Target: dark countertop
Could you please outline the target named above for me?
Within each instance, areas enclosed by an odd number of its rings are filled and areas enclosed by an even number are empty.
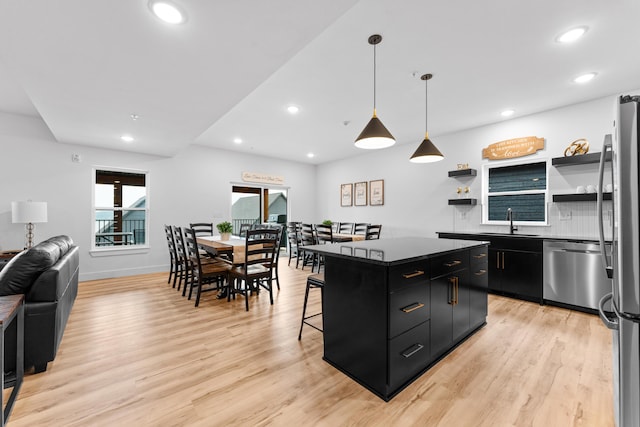
[[[305,246],[304,249],[324,255],[351,259],[378,264],[390,265],[429,258],[438,255],[488,244],[488,242],[448,239],[425,238],[415,237],[403,237],[401,238],[384,238],[377,240],[373,240]]]
[[[476,232],[466,231],[464,232],[438,232],[435,234],[448,234],[465,236],[466,235],[491,240],[489,239],[502,238],[524,239],[543,240],[567,241],[570,242],[593,242],[598,243],[598,237],[580,237],[549,235],[530,234],[515,232],[514,234],[489,232]],[[606,242],[610,242],[609,238]]]

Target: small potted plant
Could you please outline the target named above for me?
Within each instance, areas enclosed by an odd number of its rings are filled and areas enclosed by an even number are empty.
[[[325,220],[321,223],[324,225],[332,226],[333,224],[334,223],[330,220]]]
[[[220,234],[221,238],[221,240],[226,241],[224,240],[229,240],[230,237],[233,229],[232,224],[228,221],[223,221],[225,222],[217,223],[216,227]]]

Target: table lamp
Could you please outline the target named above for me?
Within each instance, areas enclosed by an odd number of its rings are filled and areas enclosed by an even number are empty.
[[[34,231],[35,227],[34,223],[47,223],[47,202],[34,202],[30,201],[22,201],[12,202],[12,223],[24,223],[26,230],[26,244],[25,249],[30,249],[33,245]]]

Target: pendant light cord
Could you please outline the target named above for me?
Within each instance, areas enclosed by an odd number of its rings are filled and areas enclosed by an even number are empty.
[[[374,117],[376,114],[376,44],[373,45],[374,50],[373,61],[373,97]]]
[[[425,133],[429,132],[428,131],[428,80],[429,79],[425,80]]]

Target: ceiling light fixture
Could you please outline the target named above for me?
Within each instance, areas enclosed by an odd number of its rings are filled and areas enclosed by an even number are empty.
[[[429,138],[427,123],[428,116],[427,109],[428,100],[427,84],[428,80],[432,78],[432,74],[423,74],[420,79],[425,81],[425,126],[426,130],[424,139],[409,160],[415,163],[427,163],[439,161],[445,158]]]
[[[588,28],[588,27],[584,26],[580,26],[582,27],[577,27],[567,31],[556,37],[556,42],[564,44],[573,42],[577,40],[585,34]]]
[[[572,80],[576,83],[582,84],[586,83],[590,81],[595,77],[596,77],[597,73],[593,72],[591,72],[578,76]]]
[[[156,16],[163,21],[170,24],[178,24],[182,23],[186,20],[186,16],[182,9],[174,3],[166,0],[161,1],[155,0],[151,0],[149,3],[149,7],[154,14]]]
[[[515,112],[515,110],[509,109],[508,109],[501,112],[501,116],[505,117],[509,117],[513,115]]]
[[[298,113],[300,108],[294,105],[291,105],[287,107],[287,111],[291,114],[294,115]]]
[[[128,135],[122,135],[121,138],[122,141],[129,143],[134,141],[134,138],[132,136]]]
[[[240,138],[234,138],[233,142],[236,144],[240,144],[244,141]]]
[[[311,153],[311,152],[307,154],[308,159],[309,158],[311,158],[315,157],[314,153]]]
[[[373,97],[373,116],[362,132],[357,138],[355,142],[356,147],[364,149],[378,149],[390,147],[395,144],[395,139],[378,118],[376,112],[376,45],[382,41],[382,36],[378,35],[373,35],[368,38],[369,44],[373,45],[374,50]]]

